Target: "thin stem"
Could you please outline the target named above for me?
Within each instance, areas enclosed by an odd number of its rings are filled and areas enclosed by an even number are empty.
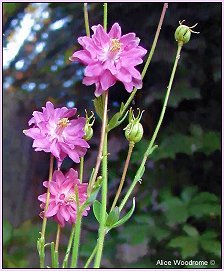
[[[97,250],[94,266],[94,268],[99,268],[100,266],[102,255],[103,248],[104,244],[105,230],[106,214],[107,196],[107,181],[108,177],[107,166],[107,133],[105,133],[104,143],[103,147],[103,151],[102,170],[102,187],[101,212],[100,221],[99,234]]]
[[[51,253],[52,267],[53,269],[55,266],[55,253],[54,242],[51,242]]]
[[[179,59],[180,59],[180,54],[183,44],[184,43],[179,43],[178,46],[176,55],[169,83],[167,89],[166,95],[164,101],[163,107],[161,112],[160,117],[155,130],[152,137],[150,141],[147,149],[143,157],[143,159],[140,166],[130,187],[121,203],[119,209],[121,211],[126,203],[135,186],[141,177],[140,176],[140,172],[142,172],[146,162],[151,150],[152,149],[158,133],[162,123],[165,113],[169,97],[173,82],[175,74]]]
[[[75,229],[75,233],[73,245],[72,258],[71,264],[71,268],[76,268],[77,266],[78,258],[79,246],[80,238],[81,226],[81,222],[82,214],[81,214],[78,212],[76,220]]]
[[[107,33],[107,3],[104,3],[104,29]]]
[[[90,36],[90,29],[89,25],[88,12],[88,6],[87,8],[88,3],[84,3],[84,18],[85,24],[86,34],[89,38]]]
[[[53,169],[54,157],[51,153],[50,161],[49,176],[48,180],[49,180],[50,183],[52,181]],[[46,228],[47,219],[44,215],[42,226],[41,237],[45,238],[45,234]],[[50,196],[50,194],[49,185],[48,187],[46,201],[45,209],[44,210],[44,214],[45,214],[48,208]]]
[[[72,225],[72,229],[69,239],[68,246],[67,248],[65,257],[63,263],[62,267],[65,268],[67,268],[68,264],[68,260],[70,253],[71,249],[74,236],[75,232],[75,224]]]
[[[75,231],[73,247],[72,256],[71,264],[71,268],[75,268],[77,267],[78,257],[80,241],[81,225],[82,213],[80,213],[79,196],[78,188],[76,184],[75,189],[76,200],[77,208],[77,214],[75,227]]]
[[[111,210],[113,210],[116,205],[117,202],[119,197],[124,184],[128,168],[130,160],[134,146],[134,143],[132,142],[129,143],[129,148],[126,160],[123,171],[120,183],[115,197],[112,205]]]
[[[103,146],[104,139],[106,131],[107,121],[107,116],[108,98],[108,91],[106,91],[104,95],[104,107],[103,118],[102,122],[101,133],[100,144],[98,154],[95,168],[94,173],[92,177],[91,182],[89,182],[88,191],[87,191],[89,196],[90,195],[94,184],[96,180],[100,166],[102,158]]]
[[[142,73],[141,74],[143,80],[145,76],[145,75],[150,64],[156,47],[160,32],[162,26],[166,11],[168,7],[168,3],[166,3],[163,5],[163,9],[160,17],[159,24],[158,24],[156,32],[151,49],[149,53],[148,57],[143,69]],[[120,119],[124,115],[133,99],[137,91],[137,88],[134,88],[131,94],[125,104],[121,112],[121,114]]]
[[[80,183],[82,183],[83,179],[83,173],[84,161],[84,157],[81,157],[80,160],[80,174],[79,175]]]
[[[44,268],[45,254],[45,235],[46,229],[47,219],[44,215],[42,224],[41,236],[41,240],[40,257],[40,268]],[[49,172],[49,177],[48,179],[50,183],[52,179],[53,170],[54,158],[54,157],[51,153],[50,161]],[[50,191],[48,186],[46,201],[45,210],[44,208],[44,213],[45,214],[48,208],[50,196]]]
[[[93,259],[97,251],[98,242],[95,247],[87,261],[85,265],[84,264],[84,268],[88,268],[89,266],[89,265]]]
[[[60,238],[61,228],[59,224],[58,225],[56,237],[55,246],[55,253],[57,251],[58,252]]]
[[[78,244],[80,241],[81,225],[81,221],[80,223],[72,226],[72,230],[70,235],[67,249],[65,257],[63,263],[63,268],[66,268],[68,264],[68,260],[70,253],[72,245],[72,243],[75,233],[77,234],[78,231],[79,237],[77,235]],[[84,160],[84,157],[81,157],[80,160],[80,176],[79,174],[80,183],[82,183],[83,177]],[[77,227],[80,227],[80,229],[77,229]],[[81,219],[82,221],[82,217],[81,215]]]

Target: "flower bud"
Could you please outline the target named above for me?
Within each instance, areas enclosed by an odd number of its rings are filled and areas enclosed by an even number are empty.
[[[130,142],[135,143],[139,142],[142,138],[143,134],[143,127],[141,123],[140,122],[142,115],[144,111],[140,112],[140,109],[138,109],[139,112],[137,117],[134,116],[132,108],[131,108],[129,112],[129,123],[124,130],[125,130],[125,135],[126,139]]]
[[[196,32],[191,29],[194,28],[197,24],[194,25],[190,27],[182,24],[185,20],[182,21],[179,21],[179,25],[180,24],[178,28],[176,29],[175,34],[175,40],[179,43],[185,44],[185,43],[189,42],[189,41],[191,37],[191,33],[194,33],[199,34],[199,32]]]
[[[93,130],[92,127],[94,123],[95,119],[94,114],[95,113],[91,112],[92,113],[89,118],[86,110],[86,123],[84,129],[85,134],[83,138],[87,141],[88,141],[92,138],[93,134]],[[90,122],[91,119],[93,119],[91,123]]]
[[[85,136],[83,138],[87,141],[88,141],[92,138],[93,134],[93,130],[91,126],[87,125],[85,125],[84,132],[85,132]]]

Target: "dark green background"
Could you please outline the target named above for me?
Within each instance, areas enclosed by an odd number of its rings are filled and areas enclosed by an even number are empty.
[[[201,32],[192,36],[191,40],[183,49],[164,121],[156,142],[159,146],[147,163],[146,171],[141,184],[137,185],[134,193],[137,205],[134,215],[124,226],[112,231],[106,239],[102,267],[115,267],[166,268],[156,265],[157,260],[187,259],[200,260],[215,260],[216,264],[205,268],[221,267],[221,205],[221,98],[221,3],[170,3],[167,11],[154,57],[144,80],[143,89],[138,92],[132,106],[146,110],[143,116],[144,139],[136,145],[126,184],[130,184],[158,120],[177,47],[173,36],[179,20],[185,19],[188,25],[198,24],[195,30]],[[82,7],[82,3],[52,3],[47,6],[24,3],[3,3],[3,59],[11,42],[17,48],[22,35],[15,38],[25,17],[30,15],[34,21],[30,34],[8,66],[3,68],[3,215],[4,267],[38,267],[38,258],[36,250],[36,242],[41,225],[41,219],[37,216],[40,210],[37,196],[43,192],[42,181],[47,179],[48,174],[49,154],[33,152],[31,140],[23,135],[22,130],[27,128],[33,110],[39,110],[49,99],[57,106],[76,104],[79,114],[84,114],[84,109],[93,110],[94,88],[82,85],[83,67],[68,60],[74,50],[80,49],[76,39],[85,33]],[[163,4],[159,3],[108,3],[108,28],[116,21],[121,25],[123,33],[135,32],[141,39],[141,45],[149,50],[153,40]],[[110,134],[109,141],[110,162],[109,183],[109,194],[111,203],[120,178],[128,145],[123,136],[124,123]],[[95,244],[98,225],[91,211],[83,221],[80,267],[84,263]],[[91,148],[86,156],[84,179],[88,180],[91,168],[95,162],[99,140],[100,122],[98,117],[94,127],[94,137],[90,142]],[[121,102],[127,100],[128,94],[118,82],[110,91],[109,97],[110,116],[118,110]],[[91,25],[102,23],[103,17],[102,3],[89,4],[89,17]],[[47,240],[52,241],[55,237],[55,223],[49,223]],[[63,230],[61,250],[65,249],[70,227]],[[68,158],[63,164],[62,169],[79,168]],[[44,7],[42,11],[38,13],[38,8]],[[126,210],[132,205],[130,200]]]

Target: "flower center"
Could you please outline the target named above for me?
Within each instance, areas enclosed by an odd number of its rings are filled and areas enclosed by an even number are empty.
[[[59,135],[62,134],[63,131],[65,127],[67,127],[69,125],[69,121],[68,118],[63,118],[59,120],[57,124],[57,127],[55,132]]]
[[[71,193],[66,199],[67,202],[75,202],[76,200],[76,195],[74,194],[72,195]]]
[[[59,197],[60,200],[64,200],[65,198],[65,194],[61,194]]]
[[[111,39],[111,44],[110,51],[112,52],[116,52],[120,50],[121,46],[122,45],[118,39]]]
[[[64,128],[68,126],[69,122],[68,118],[63,118],[59,120],[57,124],[58,127],[60,128]]]

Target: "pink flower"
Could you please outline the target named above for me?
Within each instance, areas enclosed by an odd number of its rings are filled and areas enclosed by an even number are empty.
[[[140,39],[136,37],[135,33],[130,33],[122,36],[120,27],[118,23],[115,23],[112,27],[108,34],[106,33],[101,25],[93,26],[92,29],[94,33],[91,38],[86,36],[78,38],[78,42],[84,49],[73,53],[73,56],[69,59],[73,61],[78,61],[85,65],[86,65],[85,72],[85,76],[82,82],[86,85],[96,84],[95,96],[100,96],[103,92],[107,90],[117,82],[115,81],[120,81],[124,84],[125,88],[128,92],[132,91],[134,86],[138,89],[142,88],[142,80],[141,75],[135,67],[143,62],[142,58],[148,52],[143,47],[139,46]]]
[[[42,106],[43,112],[34,111],[33,116],[28,123],[32,128],[23,131],[25,135],[26,135],[34,139],[33,146],[35,149],[35,151],[43,151],[52,153],[58,160],[60,164],[64,159],[67,155],[75,162],[78,163],[80,162],[80,157],[83,157],[89,147],[88,143],[82,138],[85,134],[84,129],[83,131],[86,122],[85,118],[81,117],[77,119],[69,120],[69,118],[75,115],[77,110],[76,108],[68,109],[65,107],[55,109],[52,103],[48,101],[46,104],[46,108]]]
[[[78,172],[71,168],[65,176],[60,170],[54,171],[51,182],[46,181],[42,183],[47,189],[49,185],[50,196],[48,208],[45,214],[46,218],[52,217],[64,228],[65,222],[74,223],[76,222],[77,207],[75,191],[75,185],[78,189],[79,205],[83,204],[87,198],[87,183],[83,183],[81,184],[78,178]],[[42,202],[40,206],[43,209],[45,208],[46,202],[47,193],[39,195],[38,200]],[[87,216],[87,212],[90,208],[89,207],[83,212],[83,216]],[[43,219],[44,211],[42,211],[40,215]]]

